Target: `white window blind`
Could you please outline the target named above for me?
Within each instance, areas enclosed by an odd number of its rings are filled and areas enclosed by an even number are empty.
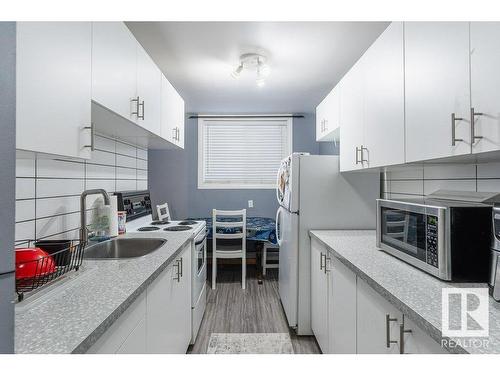
[[[275,188],[276,176],[281,160],[291,153],[291,119],[284,118],[276,119],[257,118],[247,119],[211,119],[199,119],[199,188]]]

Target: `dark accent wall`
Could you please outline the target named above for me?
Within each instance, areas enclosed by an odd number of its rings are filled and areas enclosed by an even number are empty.
[[[248,215],[255,216],[274,217],[278,206],[274,189],[198,189],[197,184],[198,162],[198,121],[194,119],[187,119],[185,123],[185,150],[150,150],[148,159],[149,183],[153,205],[168,202],[173,219],[180,219],[188,217],[203,217],[210,216],[212,208],[225,209],[238,209],[247,208]],[[304,119],[293,119],[293,151],[319,154],[319,145],[315,140],[315,114],[306,114]],[[248,208],[248,200],[254,200],[254,208]]]
[[[0,232],[0,353],[14,353],[14,306],[11,302],[14,296],[14,254],[15,190],[15,139],[16,131],[15,126],[16,104],[16,27],[15,22],[0,22],[0,135]]]

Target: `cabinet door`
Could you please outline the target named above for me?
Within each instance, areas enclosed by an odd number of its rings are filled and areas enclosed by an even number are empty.
[[[413,322],[405,317],[404,322],[404,329],[412,331],[404,334],[404,350],[403,348],[405,354],[444,354],[448,353],[442,346],[423,331]]]
[[[316,141],[320,142],[323,136],[323,132],[325,117],[325,110],[327,98],[326,96],[321,103],[316,107]]]
[[[473,143],[473,152],[476,153],[500,149],[500,99],[498,95],[498,87],[500,87],[500,47],[499,43],[500,35],[500,23],[496,22],[473,22],[470,24],[471,62],[471,101],[474,112],[483,114],[474,117],[475,122],[474,130],[475,136],[481,136],[481,139],[475,139]]]
[[[175,114],[176,112],[176,119],[175,123],[178,129],[177,145],[181,148],[184,149],[185,119],[185,104],[183,98],[175,91],[176,97],[176,106],[175,104],[176,109]]]
[[[92,58],[92,99],[96,102],[127,119],[136,121],[136,116],[132,114],[137,108],[136,102],[131,102],[137,95],[137,42],[125,24],[121,22],[93,22]]]
[[[16,147],[20,149],[79,158],[90,158],[90,142],[90,131],[84,127],[91,127],[91,88],[92,24],[88,22],[17,22],[17,33],[16,82],[17,87],[16,100]]]
[[[363,144],[364,104],[364,61],[362,57],[346,75],[341,82],[340,99],[340,137],[342,141],[342,145],[340,148],[340,171],[346,171],[360,169],[363,167],[361,160],[361,152],[358,151]]]
[[[366,161],[364,167],[378,167],[404,163],[405,159],[404,154],[404,81],[403,22],[393,22],[389,26],[368,50],[364,56],[366,69],[365,99],[364,141],[366,149],[364,154]]]
[[[328,332],[328,292],[327,294],[328,282],[327,273],[325,270],[327,251],[317,240],[311,238],[311,324],[312,330],[323,353],[329,353]]]
[[[146,321],[144,317],[137,325],[126,339],[117,352],[119,354],[146,354]]]
[[[469,25],[465,22],[407,22],[405,26],[405,80],[406,134],[406,161],[410,162],[471,153],[469,116],[470,110],[469,71]],[[456,139],[463,139],[452,144],[452,129],[454,129]],[[457,120],[452,125],[452,114],[464,120]]]
[[[162,73],[161,80],[161,115],[160,113],[161,125],[160,136],[175,145],[177,136],[174,124],[175,120],[173,115],[174,111],[174,92],[175,90],[166,77]]]
[[[142,293],[122,315],[106,331],[88,351],[91,354],[112,354],[120,352],[135,353],[145,353],[146,349],[145,335],[146,301],[146,293]]]
[[[391,305],[364,281],[358,278],[357,283],[357,331],[356,338],[358,354],[395,354],[399,353],[399,325],[402,320],[402,314]],[[388,314],[391,319],[397,319],[394,321],[387,322],[386,317]],[[394,342],[387,347],[387,339]],[[389,332],[389,337],[386,336]]]
[[[136,120],[137,124],[154,134],[160,135],[161,131],[160,118],[161,90],[161,72],[150,57],[142,47],[137,42],[137,94],[139,98],[139,115]]]
[[[150,286],[147,291],[147,353],[181,354],[185,353],[190,342],[191,326],[190,259],[190,244],[183,251],[181,256],[177,257]]]
[[[328,307],[329,345],[330,353],[337,354],[356,354],[356,275],[345,266],[335,257],[331,256],[331,269],[329,273]]]

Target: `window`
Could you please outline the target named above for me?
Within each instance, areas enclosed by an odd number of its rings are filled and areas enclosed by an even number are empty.
[[[218,118],[199,119],[198,126],[198,189],[275,189],[276,176],[281,160],[291,153],[292,137],[292,118],[247,118],[239,119],[222,117]]]

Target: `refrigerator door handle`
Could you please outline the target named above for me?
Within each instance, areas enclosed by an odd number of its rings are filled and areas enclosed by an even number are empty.
[[[280,193],[280,183],[281,169],[281,165],[279,169],[278,169],[276,181],[276,195],[278,203],[281,204]]]
[[[279,207],[276,214],[275,229],[276,233],[276,237],[278,245],[281,247],[282,243],[279,234],[279,226],[280,228],[279,222],[281,214],[282,207],[280,205]]]

